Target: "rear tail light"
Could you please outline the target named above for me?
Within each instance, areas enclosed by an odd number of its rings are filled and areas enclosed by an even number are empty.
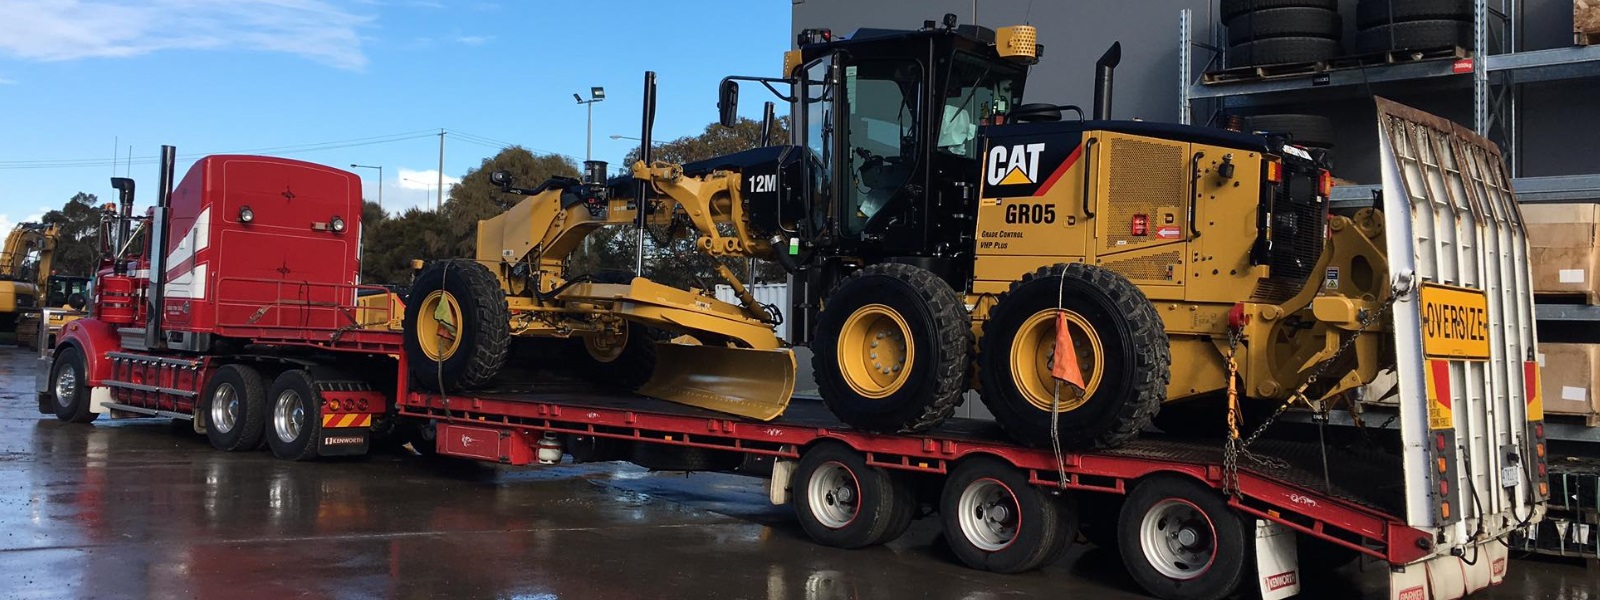
[[[1283,170],[1281,162],[1270,160],[1266,163],[1266,178],[1269,182],[1276,183],[1282,183],[1283,179]]]
[[[1326,170],[1320,170],[1318,182],[1318,195],[1325,197],[1329,197],[1334,186],[1333,179],[1330,172]]]

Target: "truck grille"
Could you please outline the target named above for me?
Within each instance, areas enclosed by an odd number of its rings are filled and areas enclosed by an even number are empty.
[[[1253,300],[1259,302],[1279,303],[1286,301],[1304,289],[1309,282],[1325,246],[1326,234],[1327,204],[1316,195],[1316,175],[1313,169],[1305,171],[1291,170],[1285,185],[1279,186],[1274,202],[1270,224],[1272,245],[1268,261],[1270,277],[1258,285]]]

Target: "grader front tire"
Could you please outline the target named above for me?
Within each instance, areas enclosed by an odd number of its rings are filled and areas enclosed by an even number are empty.
[[[1043,268],[1023,277],[1001,296],[985,323],[978,359],[983,400],[1001,427],[1017,441],[1037,448],[1050,445],[1053,419],[1062,446],[1080,449],[1113,448],[1124,444],[1149,424],[1164,399],[1170,375],[1170,347],[1158,313],[1136,286],[1112,271],[1077,263]],[[1051,376],[1056,349],[1056,312],[1065,313],[1085,388],[1055,382]]]
[[[889,433],[912,433],[932,429],[952,414],[965,388],[970,341],[969,317],[958,294],[942,280],[926,270],[903,264],[881,264],[865,267],[841,281],[829,297],[817,323],[813,359],[820,394],[830,410],[845,423],[859,430]]]
[[[480,386],[491,380],[505,365],[510,343],[510,312],[498,279],[483,265],[471,260],[448,260],[434,263],[417,276],[410,289],[403,325],[405,350],[413,376],[424,388],[436,391],[456,391]]]

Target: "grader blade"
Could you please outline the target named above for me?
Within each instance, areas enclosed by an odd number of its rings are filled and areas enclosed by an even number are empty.
[[[661,342],[657,344],[657,361],[653,376],[638,390],[641,394],[687,405],[764,421],[772,420],[783,413],[793,393],[796,375],[796,363],[792,352],[786,349],[772,350],[758,350]]]

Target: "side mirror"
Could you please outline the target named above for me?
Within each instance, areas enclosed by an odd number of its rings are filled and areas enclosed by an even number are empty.
[[[81,293],[71,293],[67,299],[67,305],[73,309],[73,310],[82,311],[86,305],[86,297]]]
[[[738,122],[737,111],[739,89],[738,82],[731,80],[725,80],[720,84],[718,106],[720,113],[720,124],[725,127],[733,127]]]
[[[498,170],[491,173],[490,178],[491,183],[503,189],[510,187],[513,183],[513,178],[510,172],[506,170]]]

